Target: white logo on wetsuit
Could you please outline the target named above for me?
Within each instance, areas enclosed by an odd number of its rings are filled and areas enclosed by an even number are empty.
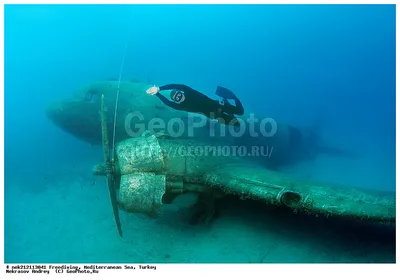
[[[179,103],[183,102],[185,100],[185,96],[183,91],[175,90],[174,89],[171,93],[171,99],[176,102]]]

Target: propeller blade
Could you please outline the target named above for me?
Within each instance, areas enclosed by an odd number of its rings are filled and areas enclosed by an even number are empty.
[[[104,158],[106,166],[110,168],[110,169],[107,175],[107,183],[114,216],[118,231],[119,235],[123,237],[121,224],[119,215],[119,211],[117,201],[117,197],[115,185],[114,168],[110,160],[110,153],[108,137],[107,126],[106,118],[105,113],[104,94],[102,94],[101,99],[101,109],[100,113],[101,117],[102,137],[102,141],[104,154]]]

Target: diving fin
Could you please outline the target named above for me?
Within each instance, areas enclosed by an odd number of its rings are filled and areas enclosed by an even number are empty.
[[[216,93],[217,96],[227,99],[235,99],[237,98],[235,94],[233,92],[226,88],[219,86],[217,86]]]

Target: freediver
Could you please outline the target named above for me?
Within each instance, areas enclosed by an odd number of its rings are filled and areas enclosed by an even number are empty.
[[[166,105],[174,109],[201,114],[211,119],[216,119],[220,122],[228,125],[239,126],[239,120],[233,115],[238,115],[240,116],[244,114],[244,109],[241,102],[232,91],[220,86],[217,86],[216,95],[222,98],[221,100],[214,100],[205,95],[200,92],[182,84],[169,84],[158,87],[154,85],[145,92],[150,95],[155,95]],[[168,99],[159,92],[164,90],[171,90],[170,97],[172,101]],[[228,100],[232,98],[235,102],[235,106],[231,105]]]

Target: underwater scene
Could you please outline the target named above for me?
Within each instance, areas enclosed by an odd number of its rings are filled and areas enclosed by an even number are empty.
[[[4,113],[5,168],[4,189],[4,263],[370,263],[395,263],[396,182],[395,103],[395,5],[106,5],[4,5],[5,74]]]

